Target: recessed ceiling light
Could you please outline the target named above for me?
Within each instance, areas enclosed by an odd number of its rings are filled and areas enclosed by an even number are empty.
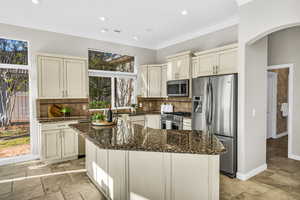
[[[117,29],[113,30],[115,33],[121,33],[121,30]]]
[[[187,10],[183,10],[182,12],[181,10],[181,14],[185,16],[186,14],[187,16],[188,12]]]
[[[35,4],[39,4],[40,2],[40,0],[32,0],[32,3]]]
[[[99,17],[99,20],[104,21],[108,20],[107,19],[106,17]]]
[[[108,32],[108,29],[106,28],[104,28],[100,31],[103,33],[104,33]]]
[[[134,36],[133,39],[137,41],[140,39],[136,36]]]

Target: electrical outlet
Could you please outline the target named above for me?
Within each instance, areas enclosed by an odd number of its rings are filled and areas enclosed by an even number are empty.
[[[86,105],[82,105],[82,109],[85,110],[87,109],[87,106]]]

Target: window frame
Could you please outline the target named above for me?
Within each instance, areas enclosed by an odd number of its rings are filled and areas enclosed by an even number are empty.
[[[137,89],[137,82],[138,76],[137,71],[136,56],[132,56],[134,57],[134,72],[128,72],[112,71],[98,70],[92,69],[88,69],[88,78],[91,77],[102,77],[111,78],[111,106],[112,110],[127,109],[131,108],[129,107],[131,106],[121,107],[115,107],[115,85],[114,78],[123,78],[132,79],[134,80],[133,89],[133,96],[134,96],[132,104],[136,103]],[[88,109],[91,111],[100,111],[107,110],[107,108],[104,108],[100,109]],[[102,50],[88,49],[89,52],[89,50],[103,52],[106,52]],[[88,60],[88,67],[89,65],[89,58]],[[115,52],[110,52],[113,53]],[[119,54],[121,53],[116,53]]]
[[[0,37],[0,38],[8,40],[12,40],[26,42],[27,44],[27,58],[28,62],[27,65],[15,64],[11,64],[1,63],[0,61],[0,68],[13,69],[25,69],[29,70],[30,66],[31,66],[30,61],[30,52],[29,48],[30,46],[29,41],[20,39],[13,39],[9,37],[1,36]]]

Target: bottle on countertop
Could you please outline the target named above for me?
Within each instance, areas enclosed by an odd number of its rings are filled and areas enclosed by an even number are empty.
[[[112,122],[113,120],[113,114],[111,108],[111,106],[109,106],[109,110],[108,108],[106,119],[107,117],[107,122]]]

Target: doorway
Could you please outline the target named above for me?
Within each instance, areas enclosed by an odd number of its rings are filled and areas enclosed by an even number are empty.
[[[293,73],[293,65],[279,65],[275,66],[269,66],[267,72],[267,89],[268,87],[267,95],[268,99],[267,108],[267,163],[272,162],[273,159],[282,158],[289,158],[290,146],[292,137],[290,133],[291,133],[292,121],[292,106],[293,101],[292,90],[293,82],[291,74]]]

